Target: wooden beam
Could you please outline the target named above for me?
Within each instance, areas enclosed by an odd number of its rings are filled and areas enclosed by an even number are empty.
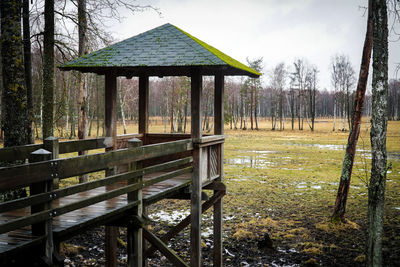
[[[188,267],[188,265],[171,249],[165,244],[157,237],[145,228],[143,228],[143,233],[144,237],[162,253],[166,258],[172,262],[174,266],[183,267]]]
[[[217,135],[223,135],[224,133],[224,80],[224,76],[220,74],[216,74],[214,80],[214,130],[214,134]]]
[[[147,144],[146,137],[147,132],[148,134],[149,112],[148,114],[149,106],[149,77],[145,75],[141,75],[139,78],[139,131],[138,129],[139,134],[143,134],[144,140],[143,144],[145,145]]]
[[[116,147],[116,136],[117,131],[116,127],[117,117],[117,82],[116,75],[110,72],[105,75],[105,132],[105,136],[114,138],[112,142],[112,147]]]
[[[215,89],[214,100],[214,135],[224,135],[224,77],[221,73],[215,75],[214,84],[215,82],[214,91]],[[222,204],[222,197],[215,202],[213,209],[213,236],[214,240],[213,257],[213,266],[222,266],[223,262],[222,251],[222,222],[223,211]],[[217,165],[219,177],[217,180],[222,182],[223,176],[223,143],[218,145],[217,158]],[[219,191],[214,190],[214,195]]]
[[[171,229],[164,235],[160,238],[162,242],[167,242],[174,237],[180,232],[183,230],[190,224],[191,220],[191,215],[188,215],[188,216]],[[226,191],[221,191],[216,194],[213,195],[210,199],[203,203],[201,208],[202,212],[203,213],[209,209],[214,203],[224,196]],[[155,251],[157,249],[153,246],[152,246],[144,253],[143,257],[146,258],[150,257]]]
[[[106,150],[112,150],[116,149],[116,141],[117,131],[116,127],[117,119],[117,81],[115,73],[111,71],[105,74],[105,128],[105,137],[112,137],[112,147]],[[105,226],[105,255],[106,267],[117,267],[117,260],[116,256],[117,244],[118,227],[110,226]],[[107,176],[114,174],[114,168],[110,168],[105,171]]]
[[[142,265],[142,228],[137,226],[133,224],[128,224],[127,229],[127,239],[128,247],[127,245],[128,266],[133,267],[141,267]],[[127,198],[129,202],[139,201],[138,207],[133,208],[130,214],[137,217],[141,219],[142,213],[143,201],[142,191],[140,187],[139,189],[128,194]],[[142,146],[142,141],[136,138],[128,140],[128,148],[137,148]],[[130,171],[134,171],[142,167],[142,162],[131,162],[129,168]],[[142,184],[142,176],[139,176],[128,180],[128,184]]]
[[[201,177],[203,177],[203,172],[201,160],[202,160],[202,148],[197,148],[193,150],[193,165],[192,182],[191,205],[191,231],[190,235],[191,249],[191,261],[190,263],[192,267],[198,267],[202,266],[201,259],[202,261],[201,252],[201,192],[202,184]],[[191,75],[191,136],[193,141],[198,140],[202,137],[202,118],[201,114],[202,94],[202,76],[199,69],[193,69]]]

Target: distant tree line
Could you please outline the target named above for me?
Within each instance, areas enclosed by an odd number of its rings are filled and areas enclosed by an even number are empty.
[[[54,134],[66,138],[71,138],[102,135],[104,126],[104,77],[91,74],[82,75],[77,72],[62,72],[52,67],[114,42],[112,36],[104,30],[102,20],[106,17],[120,18],[114,6],[108,6],[107,1],[99,1],[79,0],[70,5],[63,1],[55,1],[55,9],[45,12],[45,1],[37,1],[29,7],[29,1],[23,1],[25,7],[20,9],[25,22],[17,27],[23,28],[23,40],[26,87],[26,118],[28,142],[33,142],[33,138],[43,138],[42,129],[46,128],[47,135]],[[297,129],[302,130],[306,128],[315,130],[315,118],[333,118],[332,130],[348,130],[354,105],[355,71],[346,55],[334,55],[331,60],[331,88],[321,88],[318,81],[320,70],[303,58],[297,58],[291,64],[280,63],[264,73],[266,83],[262,84],[260,79],[225,77],[225,121],[231,129],[255,130],[259,129],[259,118],[270,119],[272,130]],[[167,77],[162,79],[152,79],[150,83],[150,115],[161,119],[165,132],[187,132],[187,126],[190,119],[190,79],[186,77]],[[127,132],[126,121],[137,121],[138,111],[138,80],[132,79],[118,78],[118,117]],[[204,77],[203,126],[204,131],[211,131],[213,124],[213,77]],[[400,80],[391,80],[389,84],[388,101],[388,115],[390,120],[400,120]],[[54,63],[43,64],[45,59],[46,33],[50,32],[45,27],[45,18],[49,13],[53,13],[54,29],[54,40],[47,41],[55,46],[48,51],[54,51]],[[2,76],[0,71],[1,109],[1,132],[0,137],[4,139],[5,116],[6,112]],[[248,65],[258,71],[263,72],[263,58],[246,61]],[[132,11],[146,9],[152,7],[131,5],[128,1],[119,1],[119,6],[125,6]],[[370,116],[371,98],[367,93],[364,106],[364,116]],[[108,11],[103,14],[98,12],[100,7]],[[45,75],[55,76],[53,80]],[[49,69],[54,70],[54,74],[49,73]]]

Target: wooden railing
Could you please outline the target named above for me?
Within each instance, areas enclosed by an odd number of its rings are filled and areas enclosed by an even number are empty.
[[[137,163],[150,159],[190,151],[194,148],[191,139],[164,143],[141,146],[95,154],[61,159],[51,159],[53,153],[39,147],[50,147],[53,141],[45,140],[44,145],[33,145],[0,150],[0,154],[3,158],[22,159],[29,153],[29,163],[8,167],[0,168],[0,192],[25,187],[30,187],[30,196],[6,202],[0,204],[0,213],[11,212],[22,208],[31,207],[31,213],[14,219],[6,220],[2,218],[0,226],[0,235],[27,226],[32,226],[32,234],[45,239],[48,247],[52,248],[52,220],[57,217],[69,212],[93,205],[93,204],[114,198],[124,194],[128,194],[127,203],[122,209],[127,210],[140,204],[142,199],[133,200],[128,195],[139,192],[143,188],[178,176],[183,174],[192,172],[192,157],[190,156],[153,165],[139,168]],[[62,180],[70,177],[110,169],[119,164],[130,164],[130,168],[124,173],[110,175],[100,179],[59,189],[53,189],[53,180],[58,179]],[[106,139],[99,138],[91,140],[60,142],[59,151],[66,153],[77,150],[107,147]],[[54,201],[71,195],[101,187],[118,184],[117,188],[61,206],[54,206]],[[147,180],[142,180],[143,176],[161,171],[167,171],[160,175]],[[141,142],[137,138],[133,143]],[[32,151],[34,147],[39,150]],[[51,255],[51,251],[45,254]],[[125,182],[122,186],[120,182]]]
[[[99,137],[101,138],[96,138],[81,140],[77,140],[63,141],[58,143],[59,150],[59,154],[73,153],[81,151],[108,148],[112,146],[112,139],[109,137]],[[41,144],[34,144],[19,146],[8,147],[0,149],[0,162],[5,162],[24,161],[29,158],[31,153],[39,149],[47,149],[43,143]],[[117,148],[127,148],[127,141],[133,138],[137,138],[141,139],[143,135],[137,134],[128,134],[126,135],[121,135],[117,136]]]
[[[223,161],[222,145],[225,140],[225,135],[212,135],[203,137],[198,140],[193,140],[194,147],[202,150],[202,159],[201,159],[204,177],[201,177],[203,184],[205,184],[220,177],[221,177],[221,173]]]

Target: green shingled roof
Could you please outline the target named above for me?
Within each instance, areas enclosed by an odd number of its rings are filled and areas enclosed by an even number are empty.
[[[199,66],[212,67],[219,66],[236,70],[238,74],[254,76],[260,76],[261,74],[200,40],[175,26],[170,24],[165,24],[138,35],[114,44],[61,65],[59,69],[72,70],[86,70],[104,68],[116,68],[175,67]]]

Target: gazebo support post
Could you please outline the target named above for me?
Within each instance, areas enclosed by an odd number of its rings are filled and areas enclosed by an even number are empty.
[[[149,111],[148,113],[149,107],[149,77],[146,75],[140,75],[139,78],[139,127],[138,132],[143,135],[143,139],[142,140],[144,145],[148,144],[147,141],[147,137],[149,121]]]
[[[214,135],[224,135],[224,76],[221,74],[216,74],[214,80]],[[213,233],[214,241],[213,262],[213,266],[222,266],[223,261],[222,254],[222,213],[223,215],[222,206],[222,197],[215,202],[213,209]],[[218,148],[218,167],[219,177],[216,181],[222,181],[223,177],[223,143]],[[218,194],[218,191],[214,189],[214,194]]]
[[[117,118],[117,81],[115,73],[106,73],[105,76],[105,137],[112,137],[112,146],[106,150],[115,150],[116,148],[117,124],[116,126]],[[117,256],[116,258],[117,243],[118,227],[112,226],[105,226],[105,263],[107,267],[117,267]],[[106,176],[113,175],[115,171],[115,168],[111,168],[106,170]]]
[[[140,75],[139,78],[139,126],[138,133],[143,135],[142,142],[144,145],[148,144],[147,133],[148,135],[149,121],[149,77],[146,75]],[[147,249],[147,242],[143,236],[142,244],[143,252]],[[147,207],[142,206],[142,214],[147,216]],[[142,265],[146,266],[147,262],[145,256],[141,259],[143,260]]]
[[[196,146],[193,151],[193,166],[192,181],[191,204],[191,231],[190,235],[191,249],[191,260],[190,265],[193,267],[197,267],[201,266],[201,197],[202,179],[204,170],[201,169],[202,149]],[[201,115],[202,81],[202,76],[199,69],[196,68],[191,71],[191,137],[194,143],[200,139],[202,135],[201,121],[202,119]]]

